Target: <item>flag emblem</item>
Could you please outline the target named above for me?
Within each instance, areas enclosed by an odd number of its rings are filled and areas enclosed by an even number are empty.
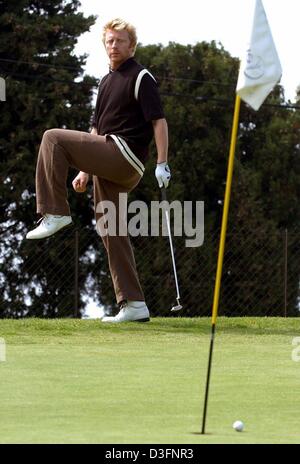
[[[254,80],[255,80],[259,79],[263,77],[265,72],[265,67],[263,59],[261,56],[255,55],[250,48],[247,52],[246,67],[245,65],[244,75],[248,78]]]

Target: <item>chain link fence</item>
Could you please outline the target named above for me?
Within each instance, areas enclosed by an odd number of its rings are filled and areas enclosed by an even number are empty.
[[[69,229],[43,241],[20,241],[18,252],[4,246],[0,247],[0,263],[3,269],[0,273],[0,317],[82,317],[88,302],[92,301],[108,313],[113,313],[117,309],[105,251],[101,239],[95,231],[84,229]],[[235,229],[227,233],[220,299],[219,314],[227,316],[298,316],[300,307],[300,293],[299,288],[300,270],[299,266],[300,258],[299,230],[284,230],[270,234],[263,230],[250,231]],[[186,247],[184,237],[174,237],[173,241],[182,307],[177,316],[211,316],[220,233],[216,231],[206,235],[202,247]],[[176,289],[168,237],[131,237],[141,282],[150,311],[153,316],[173,316],[169,309],[176,303]]]
[[[299,316],[299,270],[300,247],[298,243],[299,234],[295,231],[281,231],[271,236],[264,231],[257,231],[250,233],[243,230],[233,230],[227,235],[224,259],[219,309],[219,314],[227,316]],[[211,316],[219,245],[220,231],[207,235],[202,247],[196,248],[187,248],[183,246],[183,240],[175,240],[175,251],[179,283],[182,303],[184,308],[181,314],[192,316]],[[136,253],[139,259],[138,263],[142,268],[146,263],[153,268],[152,285],[153,292],[149,291],[147,296],[149,304],[155,314],[166,314],[166,308],[170,308],[175,302],[176,293],[170,254],[157,266],[151,248],[151,238],[143,247],[142,254],[136,244]],[[168,254],[168,243],[165,242],[164,253]]]

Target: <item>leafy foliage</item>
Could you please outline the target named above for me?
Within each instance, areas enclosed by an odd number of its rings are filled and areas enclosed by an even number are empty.
[[[74,315],[74,293],[66,291],[66,282],[74,279],[74,237],[66,236],[63,250],[55,237],[51,245],[24,243],[23,237],[35,220],[35,196],[34,175],[36,158],[42,134],[47,128],[58,127],[88,131],[92,111],[92,92],[97,80],[89,76],[82,77],[86,56],[75,57],[74,48],[78,36],[90,28],[96,19],[91,16],[87,18],[77,11],[79,1],[23,1],[0,2],[0,74],[6,79],[7,101],[2,103],[0,125],[0,165],[1,169],[0,198],[1,265],[0,280],[3,284],[1,317],[16,317],[25,315],[70,316]],[[203,247],[190,249],[188,262],[182,264],[180,270],[183,298],[188,309],[201,306],[201,314],[210,314],[217,253],[212,236],[220,229],[238,63],[220,44],[203,42],[185,46],[173,42],[164,47],[159,44],[138,47],[136,58],[153,73],[158,80],[170,133],[170,162],[172,178],[168,192],[168,200],[205,201],[205,241]],[[257,290],[262,306],[260,314],[267,314],[279,302],[282,276],[279,261],[271,276],[279,292],[271,292],[264,278],[271,254],[282,248],[282,229],[298,227],[299,221],[300,169],[299,144],[300,121],[298,111],[279,108],[284,102],[283,90],[278,86],[266,102],[275,106],[263,105],[257,114],[242,104],[227,238],[226,253],[234,254],[235,268],[225,266],[220,313],[232,314],[231,301],[235,300],[241,309],[251,308],[251,274],[261,275],[261,285]],[[114,295],[103,246],[99,248],[100,239],[95,233],[95,241],[85,240],[85,231],[94,231],[91,191],[86,195],[69,195],[75,223],[81,229],[79,279],[79,295],[88,294],[109,308],[114,308]],[[166,315],[174,285],[167,238],[136,237],[132,240],[139,272],[146,297],[160,315]],[[145,175],[137,188],[130,194],[129,201],[138,199],[150,204],[151,200],[160,200],[160,194],[154,174],[156,155],[153,142]],[[243,233],[257,234],[257,246],[263,246],[266,252],[259,262],[253,262],[245,251]],[[293,299],[289,303],[289,315],[298,314],[299,269],[290,268],[288,277],[293,287]],[[237,265],[242,262],[248,265],[250,273],[242,275]],[[184,237],[174,239],[176,250],[184,246]],[[206,280],[199,280],[199,267],[205,270]],[[40,258],[39,267],[32,271],[31,262]],[[291,253],[297,246],[296,239],[291,246]],[[236,230],[244,231],[236,238]],[[148,257],[145,249],[152,250]]]
[[[82,77],[86,56],[76,57],[73,51],[78,36],[88,30],[95,21],[93,16],[86,18],[76,11],[79,4],[78,0],[70,2],[58,0],[44,1],[24,1],[0,2],[0,75],[6,79],[7,101],[2,103],[0,125],[0,166],[1,170],[0,195],[0,217],[1,247],[6,250],[1,265],[2,271],[5,275],[5,289],[2,293],[4,315],[22,315],[24,306],[24,287],[28,287],[28,297],[33,301],[38,298],[43,314],[52,315],[56,310],[44,310],[52,305],[50,295],[63,293],[64,287],[63,281],[53,287],[49,273],[51,262],[57,264],[58,256],[49,251],[48,260],[49,267],[39,269],[39,280],[47,282],[49,295],[44,292],[42,297],[38,296],[34,277],[26,272],[26,264],[32,255],[30,248],[34,248],[34,252],[42,252],[42,245],[38,243],[34,245],[24,244],[22,238],[35,221],[35,187],[34,183],[36,159],[42,134],[47,128],[58,127],[88,131],[92,110],[92,92],[97,80],[89,76]],[[83,224],[90,223],[93,214],[89,203],[92,195],[81,197],[75,205],[74,197],[69,199],[76,212],[76,222]],[[59,313],[62,315],[73,314],[73,298],[68,305],[70,309]],[[57,304],[54,298],[52,306]]]

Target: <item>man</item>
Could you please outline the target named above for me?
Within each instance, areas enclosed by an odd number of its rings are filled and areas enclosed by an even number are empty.
[[[119,218],[119,195],[130,192],[141,180],[150,142],[154,134],[157,150],[157,164],[155,172],[159,187],[167,187],[170,179],[170,171],[167,164],[168,146],[168,130],[155,80],[149,72],[134,60],[137,39],[135,27],[120,19],[116,19],[103,26],[103,42],[110,62],[110,72],[102,80],[99,87],[91,133],[60,129],[48,130],[44,133],[37,162],[36,179],[37,212],[43,216],[39,226],[27,234],[26,239],[39,239],[48,237],[72,223],[67,197],[66,182],[69,165],[81,170],[72,183],[75,192],[84,192],[90,175],[93,175],[95,212],[97,222],[102,216],[104,211],[97,207],[104,201],[112,201],[116,208],[116,218]],[[107,250],[109,265],[117,301],[120,307],[118,315],[114,317],[103,317],[102,322],[148,321],[150,316],[138,277],[133,253],[128,235],[116,235],[108,233],[101,238]],[[116,231],[120,230],[117,223]]]

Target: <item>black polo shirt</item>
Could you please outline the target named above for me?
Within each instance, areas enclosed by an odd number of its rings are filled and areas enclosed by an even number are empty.
[[[134,58],[130,58],[116,70],[111,72],[103,77],[99,86],[96,106],[92,122],[92,126],[96,128],[99,135],[114,135],[124,140],[130,149],[139,160],[144,163],[148,156],[148,148],[153,136],[153,130],[152,121],[166,117],[164,115],[156,81],[145,68],[136,62]],[[139,81],[137,85],[137,78]]]

